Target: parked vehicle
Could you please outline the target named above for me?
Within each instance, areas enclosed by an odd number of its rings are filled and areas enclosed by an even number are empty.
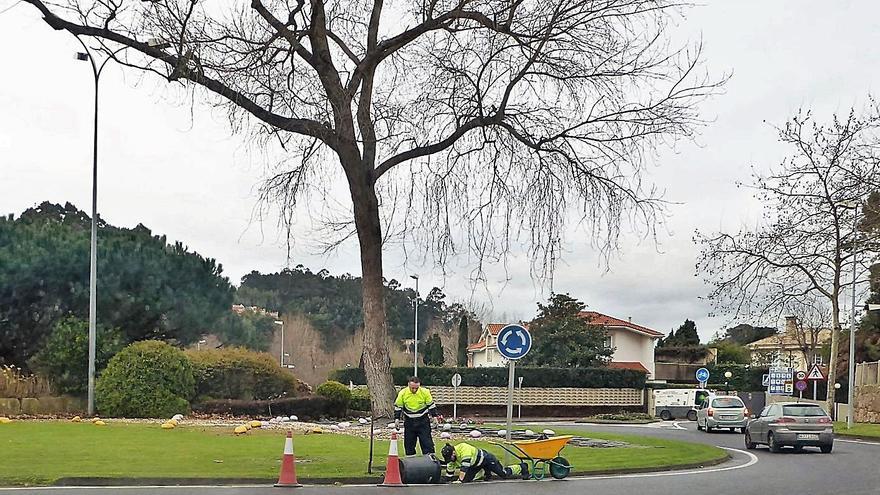
[[[767,444],[771,452],[780,452],[783,447],[792,446],[797,452],[806,446],[815,446],[820,448],[821,452],[828,453],[832,452],[834,438],[832,421],[828,414],[817,404],[799,402],[786,402],[769,405],[748,423],[745,433],[745,445],[747,449],[754,449],[759,444]]]
[[[719,396],[712,394],[697,408],[697,429],[711,432],[715,429],[722,428],[728,428],[732,431],[739,429],[744,433],[749,420],[749,411],[741,399],[735,396]]]
[[[692,421],[696,420],[697,416],[696,407],[704,401],[711,393],[705,389],[662,389],[654,391],[655,414],[663,420],[667,420],[685,418]]]

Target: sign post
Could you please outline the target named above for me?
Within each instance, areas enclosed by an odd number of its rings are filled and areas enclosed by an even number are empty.
[[[532,339],[530,334],[527,329],[520,325],[510,324],[502,328],[499,332],[497,338],[497,348],[499,352],[504,358],[508,359],[509,365],[506,439],[509,443],[511,438],[513,407],[514,384],[515,372],[515,362],[525,356],[530,350],[532,343]],[[505,455],[505,464],[509,464],[509,453]]]
[[[462,379],[460,374],[456,373],[452,376],[453,396],[453,419],[457,419],[457,389],[461,384]]]

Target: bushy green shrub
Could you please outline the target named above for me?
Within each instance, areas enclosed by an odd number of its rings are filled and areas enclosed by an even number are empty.
[[[280,366],[273,357],[265,353],[257,352],[242,348],[229,348],[187,351],[186,356],[190,361],[196,382],[196,401],[215,399],[263,400],[285,396],[292,397],[296,395],[297,383],[296,378]]]
[[[51,333],[30,363],[32,367],[48,378],[57,392],[78,396],[87,395],[88,371],[88,321],[70,316],[55,322]],[[96,330],[96,373],[99,377],[110,360],[123,346],[122,332],[118,329],[98,326]]]
[[[356,388],[351,394],[351,401],[348,407],[352,410],[370,412],[371,410],[371,401],[368,388]]]
[[[315,390],[317,394],[326,398],[330,401],[331,414],[335,416],[344,416],[348,409],[352,396],[351,392],[347,386],[335,381],[326,381]]]
[[[193,411],[205,414],[225,414],[239,416],[285,416],[296,415],[299,420],[311,420],[329,416],[334,416],[330,402],[326,397],[318,396],[303,397],[282,399],[267,401],[239,400],[224,399],[220,400],[209,400],[193,405]]]
[[[96,387],[96,403],[98,411],[103,415],[118,417],[149,417],[166,418],[178,413],[186,413],[189,409],[189,399],[194,395],[195,385],[191,365],[182,351],[161,341],[143,341],[132,344],[123,349],[110,360]]]
[[[564,387],[587,388],[644,388],[646,376],[643,372],[625,369],[599,368],[558,368],[536,367],[516,367],[516,374],[523,377],[523,387],[536,387],[557,388]],[[451,378],[456,372],[462,375],[462,386],[487,386],[506,387],[508,380],[508,369],[504,367],[461,368],[443,367],[419,367],[419,377],[424,386],[451,386]],[[357,368],[347,368],[334,371],[332,375],[333,379],[343,383],[366,384],[364,370]],[[412,371],[412,367],[394,367],[392,371],[394,385],[405,386]]]

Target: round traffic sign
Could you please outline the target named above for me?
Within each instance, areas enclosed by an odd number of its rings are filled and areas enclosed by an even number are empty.
[[[504,327],[499,331],[497,339],[497,348],[500,354],[504,357],[511,360],[518,360],[525,356],[529,351],[532,344],[532,340],[530,334],[527,329],[520,325],[511,324]]]
[[[461,385],[462,379],[461,375],[459,373],[455,373],[452,377],[451,382],[453,387],[457,387]]]
[[[707,368],[699,368],[696,372],[695,376],[696,376],[697,381],[702,382],[707,382],[709,378],[710,374]]]
[[[807,389],[807,385],[806,381],[802,380],[798,380],[795,385],[795,386],[799,391],[803,391]]]
[[[806,379],[807,375],[805,371],[797,371],[796,374],[796,378],[798,381],[802,381]]]

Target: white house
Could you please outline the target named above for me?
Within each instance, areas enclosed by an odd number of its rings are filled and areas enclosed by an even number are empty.
[[[606,345],[616,348],[608,367],[644,371],[651,377],[655,373],[654,358],[654,350],[656,339],[663,337],[662,333],[634,323],[629,320],[623,320],[592,311],[581,312],[582,317],[588,320],[590,324],[604,327],[608,335]],[[497,367],[506,366],[507,362],[497,351],[497,334],[506,325],[494,323],[485,327],[478,341],[468,347],[468,367]]]

